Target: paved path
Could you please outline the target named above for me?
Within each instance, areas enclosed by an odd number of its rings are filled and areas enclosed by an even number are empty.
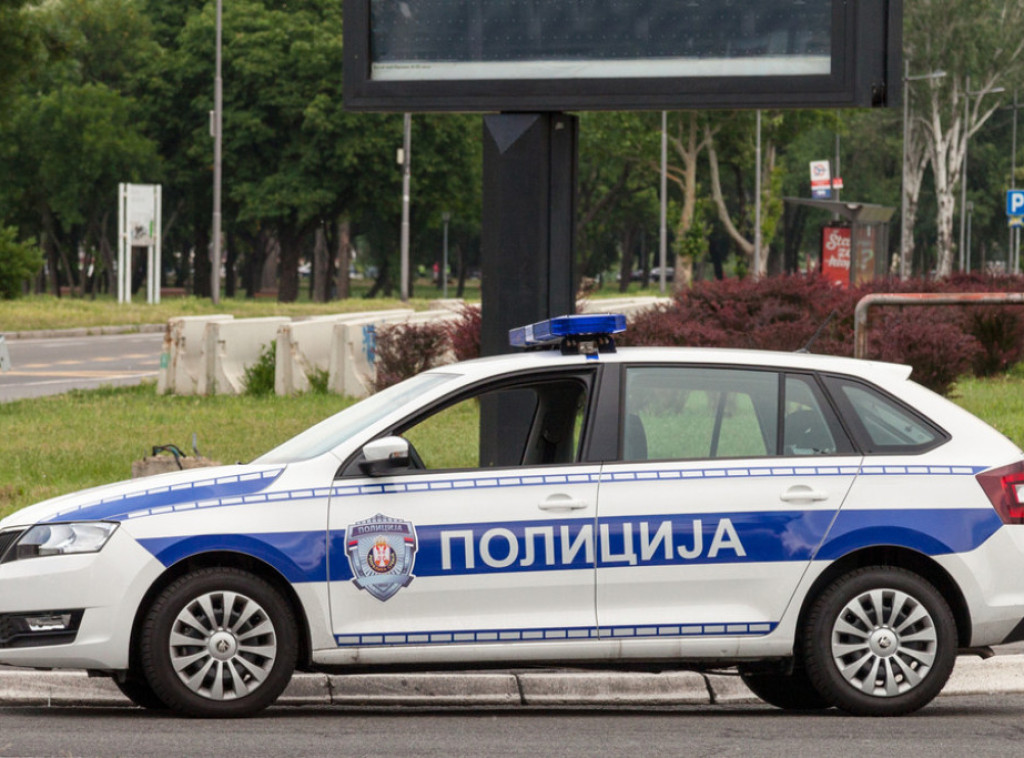
[[[109,329],[115,333],[89,334],[84,330],[7,335],[5,342],[10,356],[11,370],[0,373],[0,402],[62,393],[74,389],[91,389],[107,385],[124,386],[138,384],[147,379],[155,379],[159,370],[163,339],[163,326],[156,328],[150,327],[141,332]]]

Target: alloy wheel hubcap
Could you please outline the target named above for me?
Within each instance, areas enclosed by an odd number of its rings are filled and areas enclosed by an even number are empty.
[[[239,593],[222,591],[203,594],[190,602],[179,612],[173,623],[169,641],[169,651],[171,663],[179,678],[191,692],[211,700],[232,700],[249,694],[261,686],[269,674],[277,657],[277,639],[273,623],[261,605],[251,598]]]
[[[894,697],[917,687],[929,673],[935,661],[938,639],[934,621],[925,607],[913,596],[895,589],[876,589],[859,595],[848,602],[837,616],[831,635],[831,649],[833,661],[841,675],[852,687],[866,694],[879,697]]]

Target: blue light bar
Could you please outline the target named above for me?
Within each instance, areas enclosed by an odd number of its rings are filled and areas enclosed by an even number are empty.
[[[606,337],[626,330],[626,317],[621,314],[584,314],[582,315],[566,315],[510,330],[509,335],[510,344],[515,347],[532,347],[557,344],[569,337]]]

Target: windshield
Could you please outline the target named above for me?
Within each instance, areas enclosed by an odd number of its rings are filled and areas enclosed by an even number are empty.
[[[256,459],[252,463],[288,463],[310,459],[332,450],[354,435],[362,431],[411,400],[438,386],[455,378],[455,374],[430,373],[417,375],[367,398],[324,420]]]

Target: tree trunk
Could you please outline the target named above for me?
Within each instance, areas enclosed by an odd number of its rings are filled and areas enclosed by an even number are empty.
[[[280,256],[280,271],[278,289],[278,302],[296,302],[299,292],[299,279],[298,270],[301,247],[301,235],[291,228],[284,230],[279,230]]]
[[[337,222],[336,268],[336,298],[345,300],[351,296],[351,287],[350,270],[352,258],[351,253],[351,229],[349,219],[342,219]]]
[[[313,302],[324,303],[329,302],[332,282],[331,269],[331,257],[328,253],[328,240],[322,223],[316,230],[311,270],[312,288],[311,298]]]

